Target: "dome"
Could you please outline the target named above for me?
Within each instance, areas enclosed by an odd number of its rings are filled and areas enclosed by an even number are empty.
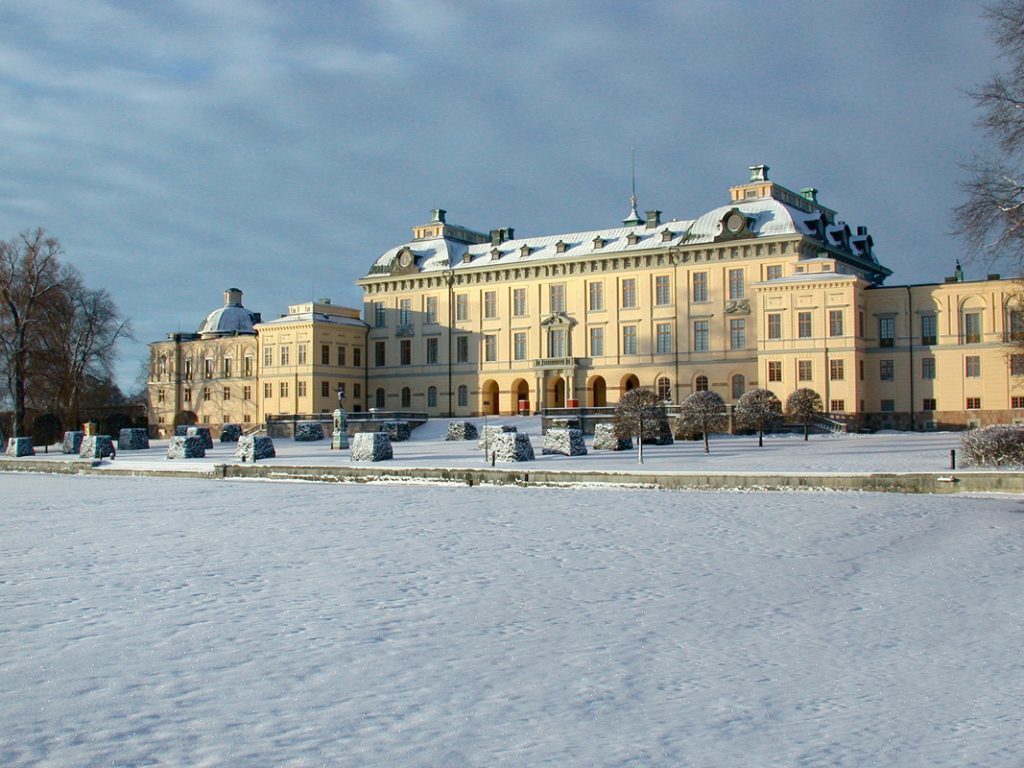
[[[259,316],[241,305],[242,291],[236,288],[230,288],[225,291],[225,305],[209,313],[199,328],[198,333],[204,337],[244,334],[251,335],[255,334],[254,323],[259,322]]]

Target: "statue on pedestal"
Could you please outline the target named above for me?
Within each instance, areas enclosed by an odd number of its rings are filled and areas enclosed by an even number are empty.
[[[347,429],[346,413],[344,409],[345,389],[344,384],[339,384],[337,389],[338,403],[338,408],[334,411],[333,418],[333,428],[331,449],[349,449]]]

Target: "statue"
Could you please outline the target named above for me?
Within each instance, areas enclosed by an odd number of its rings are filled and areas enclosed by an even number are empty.
[[[339,384],[337,389],[338,403],[338,408],[334,411],[333,418],[333,428],[331,449],[345,449],[349,448],[347,429],[346,414],[344,409],[345,389],[344,384]]]

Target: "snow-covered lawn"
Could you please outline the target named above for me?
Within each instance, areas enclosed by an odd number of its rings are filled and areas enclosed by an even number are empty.
[[[712,435],[710,455],[704,453],[701,441],[683,441],[670,446],[645,446],[645,464],[638,467],[636,452],[591,451],[584,456],[541,455],[543,444],[539,417],[509,417],[488,422],[511,424],[530,435],[537,455],[533,466],[554,469],[602,471],[639,470],[660,474],[682,472],[799,472],[803,474],[849,472],[943,472],[949,469],[951,448],[959,451],[962,432],[922,433],[890,432],[868,435],[813,435],[806,443],[801,435],[787,434],[765,436],[764,447],[759,449],[756,436]],[[378,466],[463,468],[485,466],[484,452],[477,448],[477,441],[449,442],[444,440],[448,419],[435,419],[413,431],[411,441],[394,443],[394,460]],[[193,469],[238,461],[233,456],[235,445],[215,442],[206,459],[167,461],[167,441],[152,441],[150,450],[119,453],[113,465],[128,468]],[[290,439],[274,439],[277,457],[265,463],[332,466],[352,464],[348,451],[331,451],[329,439],[317,442],[295,442]],[[40,454],[39,460],[68,459],[57,450],[47,455]],[[483,418],[470,420],[483,427]],[[586,437],[590,448],[593,437]]]
[[[1024,562],[1024,501],[1008,498],[812,493],[728,493],[338,485],[6,474],[0,477],[0,765],[7,766],[797,766],[1020,766],[1020,695],[1024,687],[1020,601]]]

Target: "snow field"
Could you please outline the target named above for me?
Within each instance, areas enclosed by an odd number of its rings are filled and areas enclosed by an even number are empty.
[[[1019,601],[1024,545],[1024,503],[1018,499],[826,493],[710,493],[500,488],[384,487],[166,479],[6,475],[0,481],[6,503],[0,529],[0,765],[717,766],[1019,765],[1019,695],[1024,678]]]

